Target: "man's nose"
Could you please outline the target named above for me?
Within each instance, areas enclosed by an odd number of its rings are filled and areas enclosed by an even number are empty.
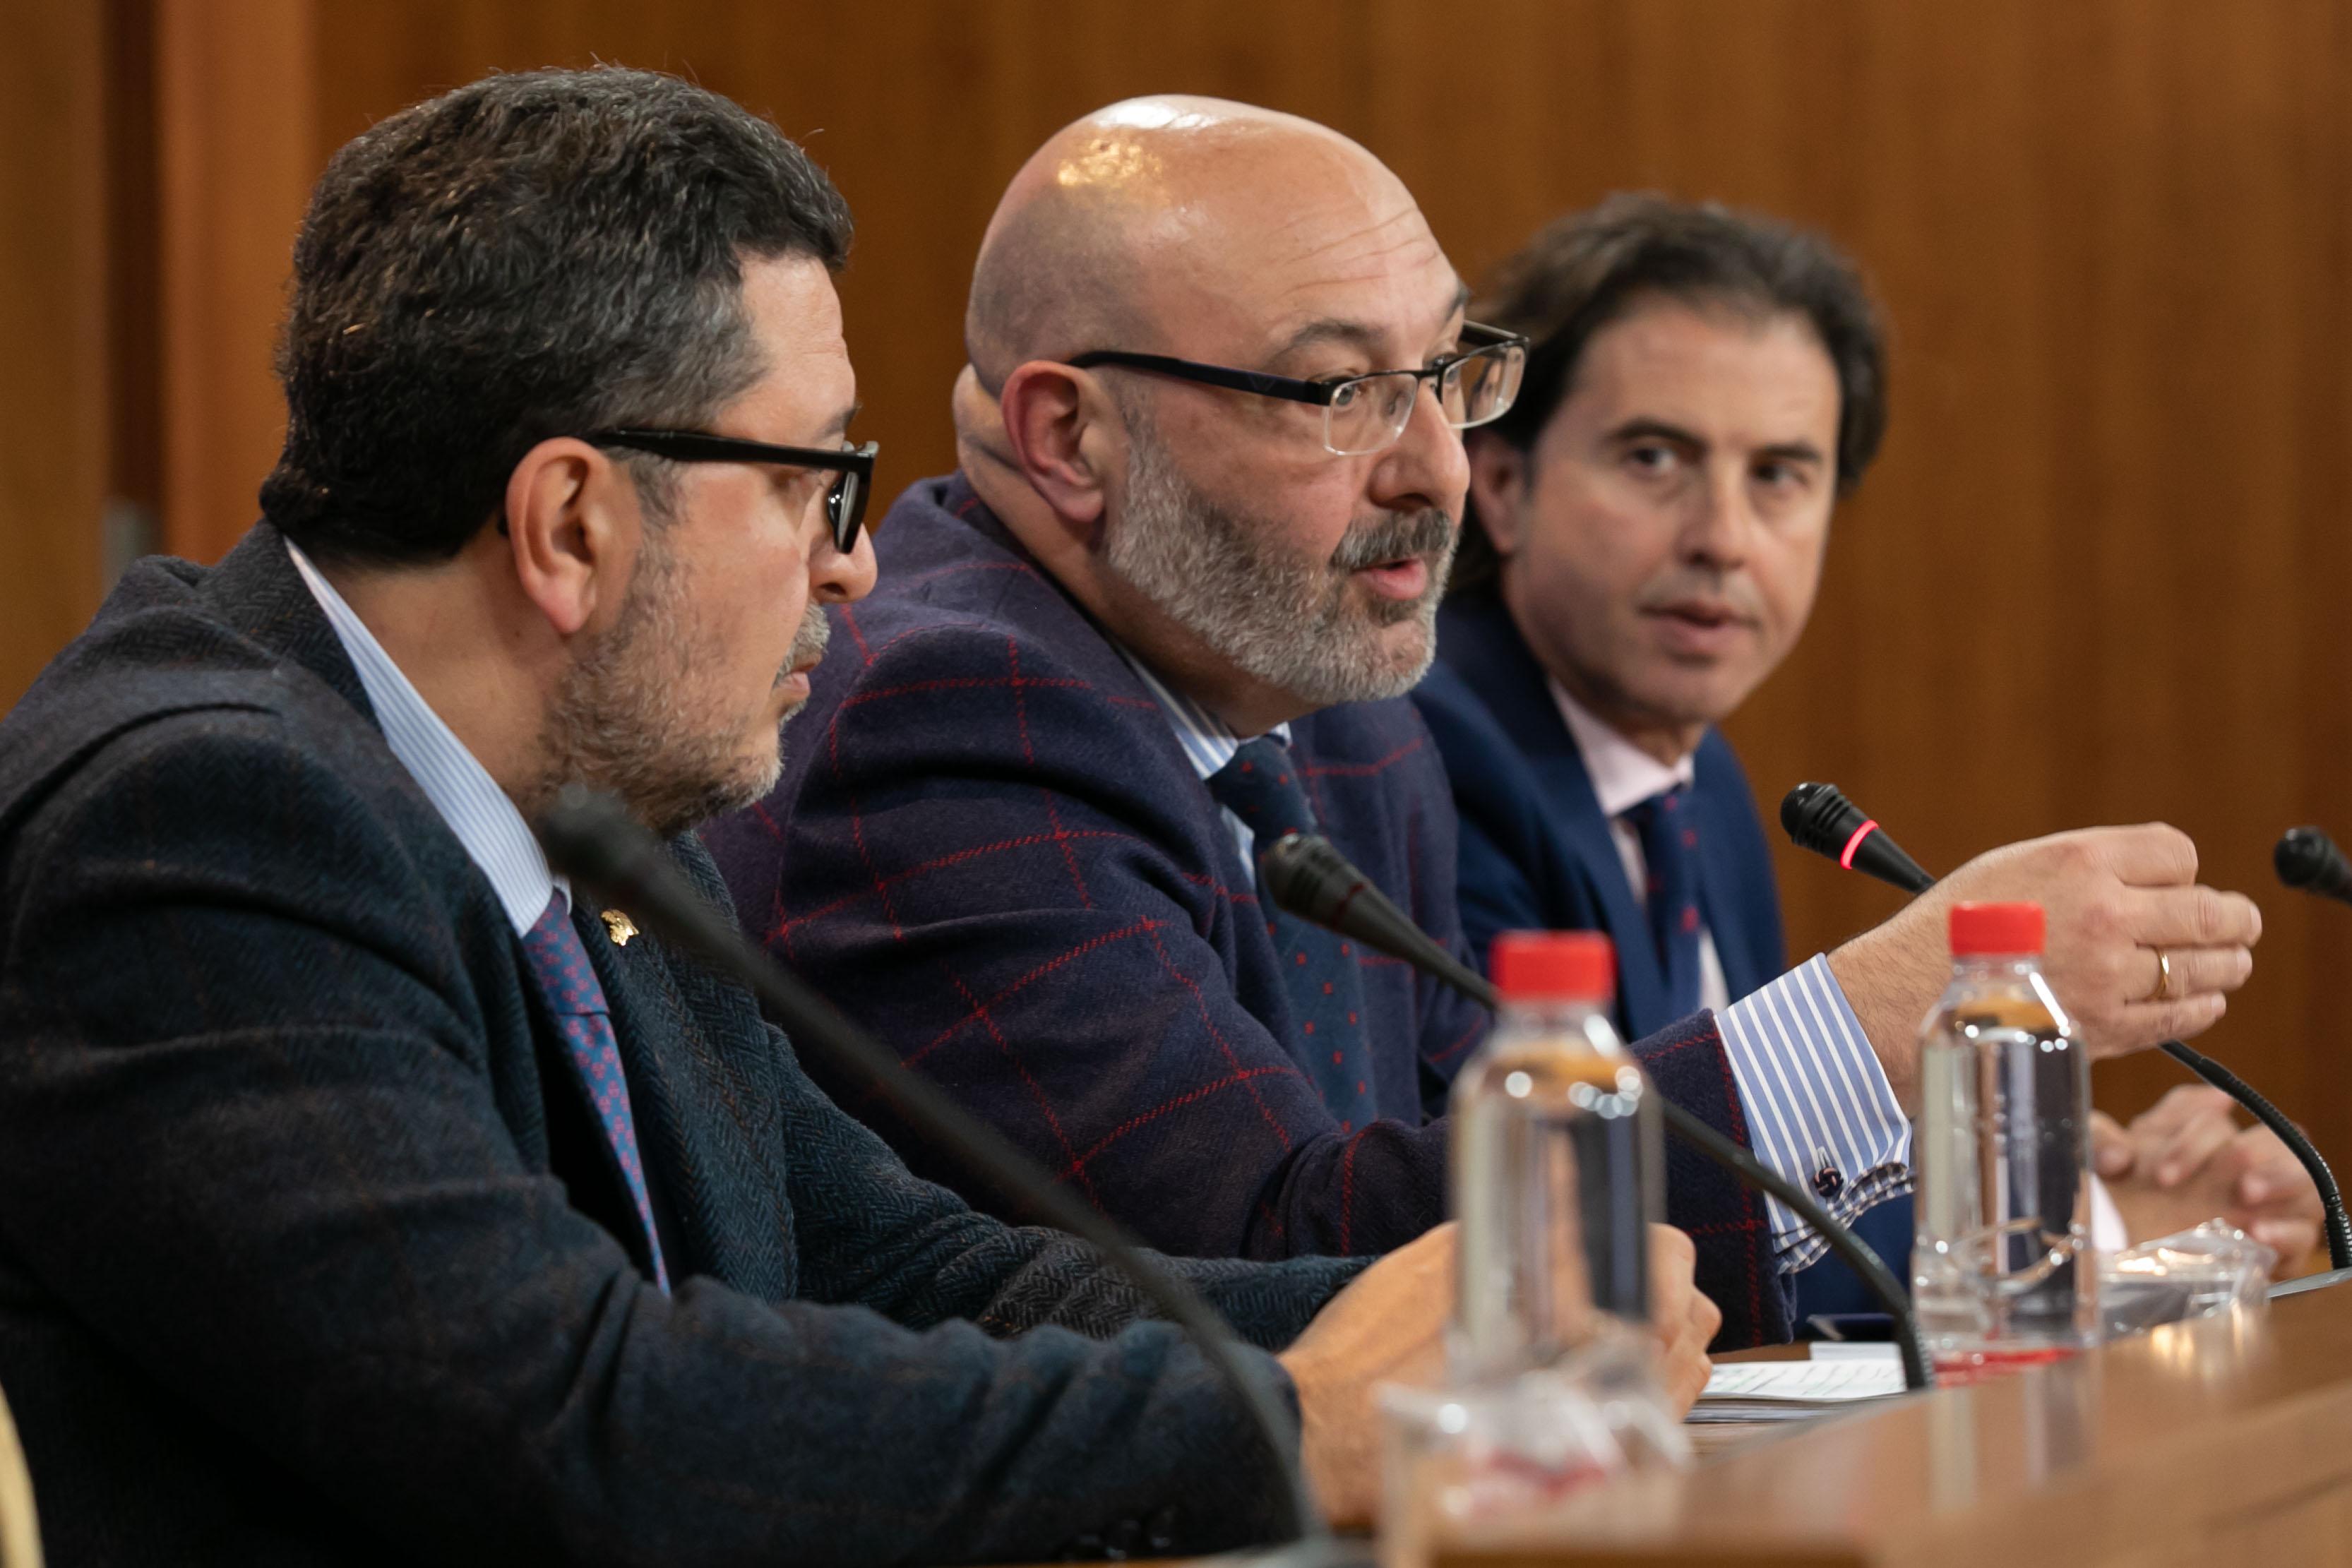
[[[1371,500],[1386,508],[1397,510],[1435,508],[1458,520],[1462,513],[1469,482],[1469,466],[1461,434],[1446,421],[1433,387],[1424,382],[1417,393],[1406,427],[1394,444],[1378,456],[1371,476]]]
[[[845,553],[835,548],[829,537],[821,543],[810,560],[811,596],[820,603],[843,603],[862,600],[873,590],[879,571],[869,530],[861,526],[853,549]]]
[[[1711,465],[1705,484],[1693,498],[1693,506],[1680,541],[1685,559],[1705,561],[1728,570],[1744,564],[1758,521],[1743,473],[1736,465]]]

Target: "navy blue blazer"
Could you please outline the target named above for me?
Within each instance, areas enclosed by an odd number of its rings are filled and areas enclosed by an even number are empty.
[[[1475,591],[1452,598],[1441,612],[1438,662],[1412,695],[1445,761],[1460,820],[1458,884],[1465,935],[1481,959],[1496,934],[1511,929],[1598,930],[1611,936],[1618,961],[1617,1024],[1628,1039],[1654,1033],[1675,1023],[1647,916],[1630,884],[1584,763],[1540,667],[1496,593]],[[1778,977],[1787,967],[1780,909],[1770,850],[1746,775],[1727,738],[1710,727],[1696,753],[1692,802],[1702,835],[1701,907],[1735,1001]],[[1875,1312],[1878,1308],[1846,1265],[1831,1258],[1801,1273],[1796,1313]],[[1904,1276],[1914,1217],[1908,1196],[1873,1207],[1858,1222],[1865,1239]]]
[[[53,1562],[78,1563],[453,1562],[708,1564],[1036,1559],[1089,1534],[1182,1552],[1263,1539],[1283,1523],[1255,1435],[1191,1351],[1069,1238],[1005,1227],[921,1180],[814,1087],[749,996],[644,938],[615,947],[587,910],[578,925],[610,1004],[677,1295],[650,1285],[641,1235],[510,926],[488,883],[383,740],[349,660],[266,525],[212,571],[163,559],[141,563],[0,727],[0,1372],[23,1434]],[[1283,1344],[1354,1268],[1318,1261],[1183,1265],[1252,1341]],[[672,852],[711,898],[725,893],[691,834]]]
[[[1511,929],[1599,930],[1611,936],[1618,956],[1617,1023],[1626,1038],[1639,1038],[1675,1022],[1645,913],[1630,883],[1581,758],[1539,667],[1497,596],[1481,593],[1455,597],[1441,610],[1438,662],[1412,695],[1444,757],[1461,821],[1458,889],[1465,935],[1481,958],[1496,934]],[[1787,967],[1780,910],[1770,852],[1746,776],[1727,739],[1710,727],[1696,751],[1691,800],[1703,846],[1700,903],[1734,1000],[1776,978]]]
[[[781,959],[824,976],[843,1009],[1151,1244],[1187,1255],[1265,1257],[1384,1250],[1418,1236],[1444,1214],[1444,1085],[1486,1028],[1483,1013],[1391,959],[1357,952],[1368,1009],[1345,1039],[1310,1038],[1294,1018],[1267,924],[1224,817],[1181,749],[1164,711],[1107,636],[956,476],[917,485],[877,531],[881,582],[868,601],[841,610],[808,706],[786,732],[784,775],[767,802],[707,831],[742,919]],[[1385,893],[1437,939],[1463,950],[1454,894],[1454,821],[1442,767],[1411,704],[1401,700],[1328,708],[1294,722],[1293,752],[1327,833]],[[1701,1161],[1671,1152],[1670,1212],[1700,1243],[1700,1284],[1724,1306],[1727,1344],[1786,1336],[1761,1206]],[[1666,1092],[1743,1142],[1747,1133],[1713,1023],[1703,1018],[1636,1046]],[[1379,1118],[1353,1126],[1328,1112],[1299,1064],[1311,1051],[1359,1066]],[[881,1107],[845,1084],[836,1089],[923,1173],[955,1180]]]

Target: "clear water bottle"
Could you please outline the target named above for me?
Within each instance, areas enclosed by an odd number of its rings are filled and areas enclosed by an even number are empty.
[[[1916,1232],[1913,1255],[1914,1300],[1923,1335],[1940,1369],[1955,1373],[2056,1358],[2093,1342],[2097,1330],[2097,1268],[2090,1239],[2089,1060],[2041,972],[2045,919],[2038,904],[1959,904],[1949,912],[1952,981],[1922,1028],[1922,1104],[1916,1127]]]
[[[1604,1336],[1648,1354],[1648,1223],[1659,1215],[1663,1188],[1660,1116],[1653,1090],[1609,1022],[1615,962],[1609,940],[1591,933],[1510,933],[1495,940],[1489,973],[1502,1000],[1496,1025],[1481,1050],[1458,1074],[1451,1096],[1453,1200],[1460,1231],[1456,1307],[1449,1352],[1454,1377],[1473,1381],[1549,1366]]]

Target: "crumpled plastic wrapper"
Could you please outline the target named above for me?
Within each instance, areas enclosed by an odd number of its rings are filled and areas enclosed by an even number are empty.
[[[1655,1383],[1645,1349],[1630,1338],[1621,1344],[1606,1337],[1552,1367],[1483,1383],[1427,1389],[1389,1385],[1380,1390],[1384,1441],[1380,1559],[1383,1568],[1423,1568],[1441,1543],[1470,1532],[1543,1512],[1573,1493],[1627,1471],[1672,1470],[1690,1463],[1689,1439]]]
[[[2279,1259],[2273,1249],[2223,1221],[2217,1219],[2101,1257],[2100,1301],[2105,1336],[2112,1339],[2163,1323],[2201,1318],[2233,1310],[2255,1311],[2266,1305],[2271,1274]]]

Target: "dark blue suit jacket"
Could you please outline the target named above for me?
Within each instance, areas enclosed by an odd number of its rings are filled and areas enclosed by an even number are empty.
[[[1629,1039],[1675,1023],[1644,910],[1631,887],[1583,762],[1541,671],[1496,596],[1475,593],[1449,601],[1441,612],[1438,662],[1412,698],[1439,744],[1461,819],[1459,893],[1465,935],[1481,958],[1496,934],[1511,929],[1598,930],[1611,936],[1618,956],[1617,1023]],[[1747,779],[1726,738],[1709,728],[1696,753],[1691,801],[1704,848],[1700,903],[1734,1000],[1782,974],[1786,965],[1780,906],[1770,853]]]
[[[55,1562],[777,1563],[1033,1558],[1125,1521],[1186,1552],[1263,1538],[1281,1524],[1255,1437],[1191,1351],[1072,1240],[982,1217],[924,1181],[815,1089],[748,996],[644,938],[616,948],[587,911],[579,926],[610,1004],[677,1294],[651,1287],[629,1207],[493,890],[383,742],[352,666],[266,525],[215,570],[142,562],[0,728],[0,1381],[16,1409]],[[1285,1343],[1352,1269],[1322,1260],[1285,1265],[1185,1264],[1247,1337]],[[673,851],[710,897],[725,894],[691,835]]]
[[[1481,958],[1496,935],[1512,929],[1598,930],[1611,936],[1618,958],[1617,1022],[1629,1039],[1652,1033],[1675,1023],[1647,916],[1629,883],[1580,754],[1538,663],[1497,594],[1473,591],[1450,600],[1441,612],[1438,662],[1413,695],[1445,761],[1460,818],[1459,890],[1465,935]],[[1710,727],[1696,754],[1692,803],[1702,841],[1701,907],[1735,1001],[1776,978],[1787,967],[1780,910],[1770,852],[1748,780],[1727,740]],[[1878,1311],[1851,1270],[1832,1258],[1804,1270],[1797,1279],[1798,1314]],[[1904,1196],[1874,1207],[1859,1222],[1865,1238],[1902,1277],[1912,1229],[1912,1200]]]
[[[764,806],[713,825],[707,834],[744,920],[779,957],[823,976],[845,1009],[1153,1245],[1189,1255],[1265,1257],[1388,1249],[1421,1233],[1444,1214],[1444,1084],[1485,1030],[1484,1014],[1393,960],[1356,952],[1368,1005],[1360,1030],[1339,1041],[1307,1036],[1294,1019],[1275,944],[1226,821],[1180,747],[1167,716],[1117,648],[957,477],[917,485],[877,530],[881,583],[870,600],[841,612],[808,708],[787,732],[784,778]],[[1403,700],[1328,708],[1294,723],[1293,749],[1326,832],[1396,903],[1441,941],[1458,946],[1453,813],[1441,765],[1411,705]],[[1671,1152],[1671,1212],[1699,1240],[1701,1283],[1725,1308],[1727,1344],[1786,1335],[1782,1301],[1769,1272],[1762,1207],[1701,1161]],[[1638,1046],[1666,1092],[1744,1140],[1726,1058],[1707,1019]],[[1335,1119],[1299,1066],[1310,1050],[1358,1064],[1380,1118],[1360,1127]],[[951,1180],[882,1108],[839,1086],[919,1169]]]

